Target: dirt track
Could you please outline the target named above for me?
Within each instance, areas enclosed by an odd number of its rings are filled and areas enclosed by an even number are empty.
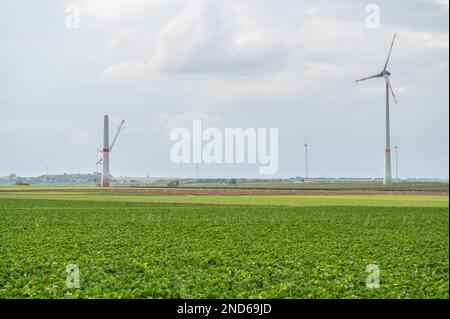
[[[311,189],[246,189],[237,188],[235,189],[201,188],[117,188],[101,188],[79,189],[37,189],[5,190],[0,190],[0,192],[68,192],[86,192],[125,193],[156,194],[191,195],[267,195],[353,195],[425,195],[448,196],[448,192],[442,191],[412,190],[385,190],[363,189],[335,189],[331,190]]]

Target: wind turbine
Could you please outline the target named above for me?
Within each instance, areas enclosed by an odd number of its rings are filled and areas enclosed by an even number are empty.
[[[392,51],[395,41],[397,33],[395,33],[392,41],[387,59],[383,70],[379,73],[372,76],[366,77],[354,82],[359,82],[371,79],[378,78],[384,78],[386,83],[386,125],[385,158],[384,173],[384,177],[383,181],[384,185],[388,185],[392,183],[391,162],[391,158],[390,135],[390,114],[389,110],[390,98],[390,92],[396,104],[398,104],[396,97],[391,85],[390,80],[391,73],[387,69],[390,59]]]

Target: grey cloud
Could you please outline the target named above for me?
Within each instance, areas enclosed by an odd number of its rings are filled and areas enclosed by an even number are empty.
[[[270,67],[285,55],[289,49],[287,44],[267,37],[262,33],[248,27],[244,22],[240,20],[239,16],[227,2],[197,1],[190,5],[179,15],[169,22],[161,32],[158,41],[158,47],[149,64],[156,70],[171,73],[225,73],[244,72],[250,70],[262,71],[265,65]]]

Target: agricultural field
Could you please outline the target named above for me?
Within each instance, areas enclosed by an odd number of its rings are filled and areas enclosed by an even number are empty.
[[[329,195],[322,196],[314,195],[272,195],[268,196],[254,195],[238,195],[234,196],[214,195],[186,195],[164,194],[128,193],[112,192],[114,193],[82,192],[65,192],[51,191],[53,192],[7,193],[0,193],[0,198],[19,199],[40,199],[45,200],[49,199],[69,201],[96,201],[146,203],[174,203],[197,204],[226,205],[244,205],[295,206],[301,207],[310,206],[391,206],[410,207],[448,207],[448,196],[416,195]]]
[[[389,186],[385,186],[381,181],[363,181],[343,180],[329,181],[311,180],[304,182],[283,181],[273,182],[267,182],[263,181],[259,182],[249,182],[241,181],[234,185],[223,183],[192,183],[182,184],[183,187],[191,187],[232,188],[277,189],[322,190],[349,190],[354,189],[361,190],[384,191],[389,190],[406,191],[410,190],[433,191],[448,191],[448,182],[440,182],[398,181]]]
[[[448,196],[308,196],[197,196],[103,193],[59,193],[55,190],[51,193],[0,193],[0,298],[449,298],[449,223]],[[367,265],[376,264],[380,270],[380,285],[378,289],[366,288]],[[79,266],[80,288],[66,287],[66,267],[71,264]]]
[[[296,190],[307,190],[312,191],[316,190],[347,191],[355,190],[360,191],[365,190],[375,192],[382,191],[401,191],[406,192],[410,191],[425,192],[449,192],[449,185],[447,181],[426,182],[416,181],[397,181],[390,186],[386,186],[380,181],[337,180],[333,181],[311,180],[305,182],[283,181],[259,181],[242,179],[238,179],[235,184],[231,184],[225,179],[221,182],[216,182],[208,180],[204,180],[197,182],[191,179],[184,180],[180,179],[179,189],[189,188],[212,189],[245,189]],[[20,186],[12,185],[0,185],[0,191],[5,190],[36,190],[61,189],[61,186],[37,185]],[[141,186],[136,185],[131,188],[168,188],[167,185],[170,179],[147,182],[143,182]],[[77,190],[85,190],[95,188],[87,186],[64,186],[64,189]],[[122,179],[117,178],[112,180],[112,184],[119,184],[123,183]],[[117,186],[113,189],[128,189],[131,187],[125,186]]]

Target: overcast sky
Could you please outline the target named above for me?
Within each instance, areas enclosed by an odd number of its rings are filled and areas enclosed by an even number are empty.
[[[111,156],[111,173],[115,176],[195,177],[195,166],[172,164],[169,156],[172,143],[169,139],[170,129],[181,126],[189,127],[194,119],[202,120],[204,125],[220,128],[279,128],[279,171],[274,177],[304,176],[304,141],[310,144],[310,176],[382,177],[384,159],[384,83],[381,79],[355,84],[354,79],[381,72],[394,31],[399,33],[390,64],[391,80],[400,104],[391,108],[392,145],[399,144],[399,169],[401,177],[433,177],[448,178],[449,154],[449,65],[448,0],[420,0],[372,1],[350,0],[333,1],[269,0],[113,0],[33,1],[1,0],[0,5],[0,175],[34,176],[44,174],[46,165],[50,174],[92,172],[96,169],[97,149],[101,144],[103,114],[112,115],[112,132],[123,118],[127,122]],[[200,165],[200,177],[260,177],[257,165]],[[380,28],[366,28],[366,6],[372,3],[380,7]],[[80,29],[68,28],[66,8],[71,2],[80,8]]]

